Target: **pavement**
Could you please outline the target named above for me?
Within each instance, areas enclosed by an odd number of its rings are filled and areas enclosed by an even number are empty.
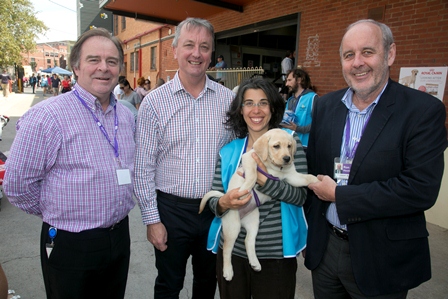
[[[11,205],[5,197],[1,200],[0,223],[0,262],[6,274],[9,284],[9,289],[13,289],[23,299],[38,299],[45,298],[45,291],[40,267],[39,246],[39,240],[41,225],[40,218],[28,214]],[[137,205],[130,213],[131,255],[129,274],[125,299],[153,298],[153,287],[157,272],[155,268],[154,253],[152,245],[146,240],[146,229],[142,223],[139,209]],[[448,299],[448,230],[438,226],[428,223],[429,238],[431,254],[433,276],[431,280],[410,291],[408,295],[408,299]],[[15,135],[15,125],[19,117],[32,106],[48,97],[43,98],[42,89],[38,89],[33,95],[30,88],[25,88],[25,92],[20,94],[11,94],[6,100],[0,93],[0,113],[10,117],[10,122],[3,130],[3,139],[0,143],[0,150],[7,156]],[[296,293],[295,299],[313,299],[310,273],[303,265],[303,259],[300,255],[298,262]],[[184,288],[180,295],[180,299],[192,298],[192,273],[190,263],[188,263]],[[214,298],[219,298],[218,292]]]

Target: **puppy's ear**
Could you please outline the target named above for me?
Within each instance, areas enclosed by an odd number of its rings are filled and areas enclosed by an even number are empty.
[[[269,141],[270,137],[266,133],[260,137],[254,142],[253,147],[254,150],[263,162],[267,160],[268,156],[269,145]]]
[[[291,134],[290,136],[292,144],[291,149],[291,158],[293,159],[297,149],[297,145],[295,140],[293,136]]]

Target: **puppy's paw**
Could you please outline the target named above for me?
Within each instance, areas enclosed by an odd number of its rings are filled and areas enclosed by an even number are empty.
[[[233,271],[233,267],[227,268],[227,267],[223,269],[223,276],[227,281],[231,281],[233,277],[234,273]]]
[[[305,175],[307,176],[307,181],[308,185],[312,183],[316,183],[319,182],[318,178],[316,176],[308,174],[309,175]]]
[[[257,261],[253,263],[251,263],[251,266],[253,270],[258,272],[261,271],[261,264]]]

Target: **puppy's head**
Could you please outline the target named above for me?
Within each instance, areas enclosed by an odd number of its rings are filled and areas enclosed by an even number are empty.
[[[296,143],[293,137],[285,131],[281,129],[271,129],[260,137],[255,142],[253,146],[254,150],[266,166],[269,163],[280,168],[284,167],[293,163],[294,157],[296,150]]]
[[[418,70],[415,69],[411,71],[412,75],[415,76],[418,74]]]

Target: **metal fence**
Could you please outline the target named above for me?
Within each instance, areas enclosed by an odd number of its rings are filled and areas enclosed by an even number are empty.
[[[264,73],[264,69],[261,67],[256,67],[254,68],[230,68],[213,71],[207,71],[206,73],[216,79],[216,81],[220,82],[224,85],[230,89],[232,89],[237,86],[241,84],[244,80],[256,76],[262,76]]]
[[[255,67],[253,68],[230,68],[213,71],[207,71],[206,73],[217,81],[221,83],[230,89],[232,89],[237,86],[241,84],[244,80],[256,76],[262,76],[264,73],[264,69],[261,67]],[[170,74],[171,72],[175,73],[177,70],[167,70]]]

